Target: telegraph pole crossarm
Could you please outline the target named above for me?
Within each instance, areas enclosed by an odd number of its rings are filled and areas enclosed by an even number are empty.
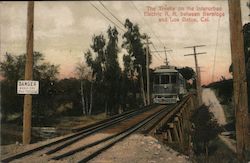
[[[196,86],[197,90],[198,102],[200,106],[202,104],[202,100],[201,95],[202,97],[201,90],[201,82],[200,69],[198,65],[197,55],[206,54],[206,52],[197,53],[196,50],[197,47],[203,47],[206,45],[196,45],[192,46],[184,47],[185,48],[193,48],[194,51],[193,54],[186,54],[183,56],[194,56],[195,61],[196,77]]]
[[[195,45],[193,46],[188,46],[183,48],[190,48],[203,47],[207,45]]]
[[[155,52],[170,52],[174,51],[170,49],[168,50],[162,50],[152,51],[150,51],[154,53]]]
[[[196,53],[196,55],[207,54],[206,52],[201,52],[203,53]],[[186,56],[194,55],[195,54],[187,54],[183,55]]]

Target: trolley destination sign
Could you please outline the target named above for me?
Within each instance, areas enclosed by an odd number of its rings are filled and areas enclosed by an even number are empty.
[[[19,80],[17,83],[17,94],[38,94],[39,92],[39,83],[38,81],[26,80]]]

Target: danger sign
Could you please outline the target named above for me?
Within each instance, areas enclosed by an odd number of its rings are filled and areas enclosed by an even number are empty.
[[[20,94],[38,94],[39,92],[39,83],[38,81],[24,80],[19,80],[17,84],[17,93]]]

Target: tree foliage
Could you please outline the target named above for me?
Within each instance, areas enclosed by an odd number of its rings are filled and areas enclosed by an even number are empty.
[[[136,105],[137,102],[139,105],[142,103],[142,99],[140,99],[140,100],[136,98],[136,94],[140,92],[140,87],[146,88],[146,49],[143,45],[143,41],[145,41],[147,35],[143,34],[143,36],[140,32],[139,26],[137,24],[133,24],[129,19],[126,19],[125,22],[124,27],[128,30],[124,33],[123,37],[124,41],[123,42],[122,47],[126,49],[127,53],[123,57],[124,70],[123,81],[124,95],[126,96],[132,92],[132,97],[127,97],[129,98],[124,99],[124,101],[128,101],[131,105]],[[140,83],[138,80],[142,75],[144,82],[144,86],[140,85]],[[149,65],[151,62],[151,56],[149,53]],[[139,67],[143,68],[142,69],[142,73],[140,72]],[[141,97],[142,98],[143,94]]]
[[[140,33],[139,27],[137,24],[133,24],[129,19],[126,19],[124,26],[127,30],[123,35],[124,41],[122,45],[122,47],[126,49],[128,54],[126,55],[128,56],[124,56],[124,64],[129,67],[125,67],[125,70],[130,70],[130,72],[126,72],[131,74],[132,76],[138,67],[138,65],[141,65],[143,69],[142,68],[144,79],[146,75],[146,53],[145,49],[143,45],[143,39],[144,41],[146,37]],[[151,63],[151,54],[149,57],[149,63]]]
[[[89,114],[91,110],[90,109],[90,94],[91,88],[90,90],[91,85],[92,75],[90,70],[83,64],[85,63],[78,63],[78,64],[75,70],[76,74],[80,81],[80,89],[81,99],[82,111],[83,115],[87,115]]]
[[[178,70],[186,80],[194,79],[195,78],[195,74],[194,70],[190,67],[185,67],[178,69]]]
[[[17,80],[24,80],[25,63],[26,59],[25,54],[17,56],[11,55],[10,53],[6,53],[2,62],[0,62],[0,72],[4,79],[5,80],[1,81],[2,87],[1,91],[2,99],[1,110],[4,116],[10,113],[19,112],[17,113],[22,113],[23,105],[23,96],[16,93],[17,87]],[[34,96],[33,105],[34,113],[39,113],[48,111],[49,108],[52,101],[51,97],[53,93],[52,89],[53,85],[52,83],[56,80],[59,73],[59,66],[44,62],[44,58],[43,54],[38,52],[33,52],[33,79],[39,81],[39,94]]]
[[[92,77],[94,77],[96,82],[101,82],[103,79],[104,66],[105,56],[104,57],[106,41],[103,35],[101,34],[97,36],[93,36],[93,40],[92,38],[93,43],[91,46],[92,50],[95,52],[96,56],[94,56],[89,49],[87,53],[85,53],[86,62],[89,67],[91,67],[92,71]]]
[[[111,114],[116,113],[119,107],[120,95],[120,86],[121,70],[119,66],[118,60],[118,54],[119,50],[118,45],[118,32],[115,27],[113,28],[109,27],[107,31],[108,38],[108,42],[106,44],[106,40],[103,34],[98,35],[93,37],[93,43],[91,46],[93,53],[89,50],[85,55],[87,65],[92,69],[92,75],[94,79],[93,84],[93,96],[97,100],[92,100],[93,106],[97,109],[103,108],[105,106],[107,114]]]
[[[248,23],[244,25],[243,28],[244,44],[244,50],[245,56],[247,75],[249,79],[250,75],[250,23]]]
[[[243,27],[244,44],[244,51],[245,55],[246,67],[247,83],[248,87],[248,112],[250,112],[250,22],[246,24]],[[248,7],[250,8],[250,3],[248,3]]]
[[[207,106],[203,105],[195,111],[191,118],[191,120],[194,125],[194,129],[192,135],[194,146],[194,152],[198,154],[201,152],[202,153],[206,153],[207,156],[208,154],[209,142],[216,138],[220,130],[220,128],[217,122],[214,118],[213,114],[210,112],[209,111]]]
[[[2,75],[6,80],[15,82],[18,80],[24,79],[25,63],[26,59],[26,55],[24,54],[17,56],[11,55],[10,53],[6,53],[4,61],[0,62],[0,70]],[[54,80],[58,77],[57,76],[59,73],[58,68],[59,70],[59,66],[44,62],[44,58],[43,54],[38,52],[34,52],[33,55],[33,79],[36,80]]]
[[[107,101],[106,100],[107,106],[107,110],[110,114],[117,113],[119,107],[120,99],[120,90],[121,70],[118,61],[118,56],[119,49],[117,43],[118,45],[118,32],[115,27],[113,28],[109,27],[108,32],[107,30],[109,40],[106,48],[105,55],[105,64],[104,81],[106,93],[106,97]]]

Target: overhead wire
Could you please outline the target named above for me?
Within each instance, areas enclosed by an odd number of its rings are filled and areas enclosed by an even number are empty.
[[[139,10],[136,6],[132,0],[131,3],[136,10],[140,15],[145,23],[151,31],[152,33],[155,37],[163,46],[164,48],[165,45],[164,44],[155,33],[153,29],[152,29],[150,25],[145,19]]]
[[[125,30],[118,25],[108,17],[99,9],[93,4],[89,1],[88,1],[91,5],[93,7],[104,17],[109,21],[112,23],[118,28],[124,32],[127,32]]]
[[[146,21],[142,15],[139,10],[133,2],[132,0],[130,4],[133,4],[131,5],[134,9],[135,7],[135,9],[139,14],[142,18],[144,22],[151,31],[152,34],[153,32],[153,34],[156,38],[156,40],[157,38],[159,42],[164,46],[164,45],[159,39],[154,32],[150,26]],[[157,55],[153,55],[156,56],[157,59],[161,61],[163,58],[162,57],[157,50],[153,44],[152,43],[154,50],[155,48],[156,53],[157,51],[158,57]]]
[[[124,24],[110,11],[100,0],[99,2],[111,15],[122,25]],[[161,60],[161,57],[163,59],[159,54],[160,58],[157,56],[157,59]],[[155,46],[154,49],[156,50]]]
[[[100,0],[99,2],[103,7],[105,9],[118,21],[122,26],[124,24],[110,11]],[[158,58],[156,58],[160,60],[162,59]]]
[[[212,75],[212,81],[210,82],[214,82],[214,78],[215,68],[216,59],[217,53],[218,44],[219,36],[218,38],[219,33],[220,19],[221,17],[218,18],[217,30],[216,37],[215,52],[213,60],[213,64]]]
[[[120,26],[119,26],[113,21],[109,18],[99,9],[93,4],[90,2],[89,2],[98,12],[108,20],[111,22],[120,29],[125,32],[125,30],[121,29]],[[106,11],[108,11],[109,14],[112,15],[113,19],[114,17],[123,27],[123,23],[109,10],[100,0],[99,2]],[[159,56],[155,55],[157,59],[161,61],[162,60],[164,60],[164,58],[162,58],[162,56],[157,52]],[[157,51],[153,43],[152,45],[155,50],[156,51]],[[157,37],[156,34],[153,35],[160,41]],[[150,28],[152,31],[153,32],[152,28]],[[137,11],[140,13],[138,9]],[[162,41],[161,43],[163,44]]]
[[[100,0],[99,3],[112,15],[122,26],[125,25],[121,22],[123,21],[121,21],[107,8]]]
[[[145,23],[151,31],[154,36],[158,41],[161,45],[162,43],[163,48],[164,47],[166,46],[164,44],[161,40],[156,34],[149,23],[147,22],[139,10],[136,6],[133,1],[130,1],[132,5],[142,18]],[[171,55],[169,55],[174,62],[179,65],[179,64],[172,56],[170,52],[169,54]],[[159,55],[162,59],[162,57],[159,53],[159,52],[156,53]]]
[[[157,50],[154,44],[152,42],[152,47],[153,47],[156,52]],[[159,56],[161,60],[165,60],[160,54]],[[158,52],[157,51],[157,53],[158,53]],[[158,57],[158,56],[157,55],[157,57]]]

